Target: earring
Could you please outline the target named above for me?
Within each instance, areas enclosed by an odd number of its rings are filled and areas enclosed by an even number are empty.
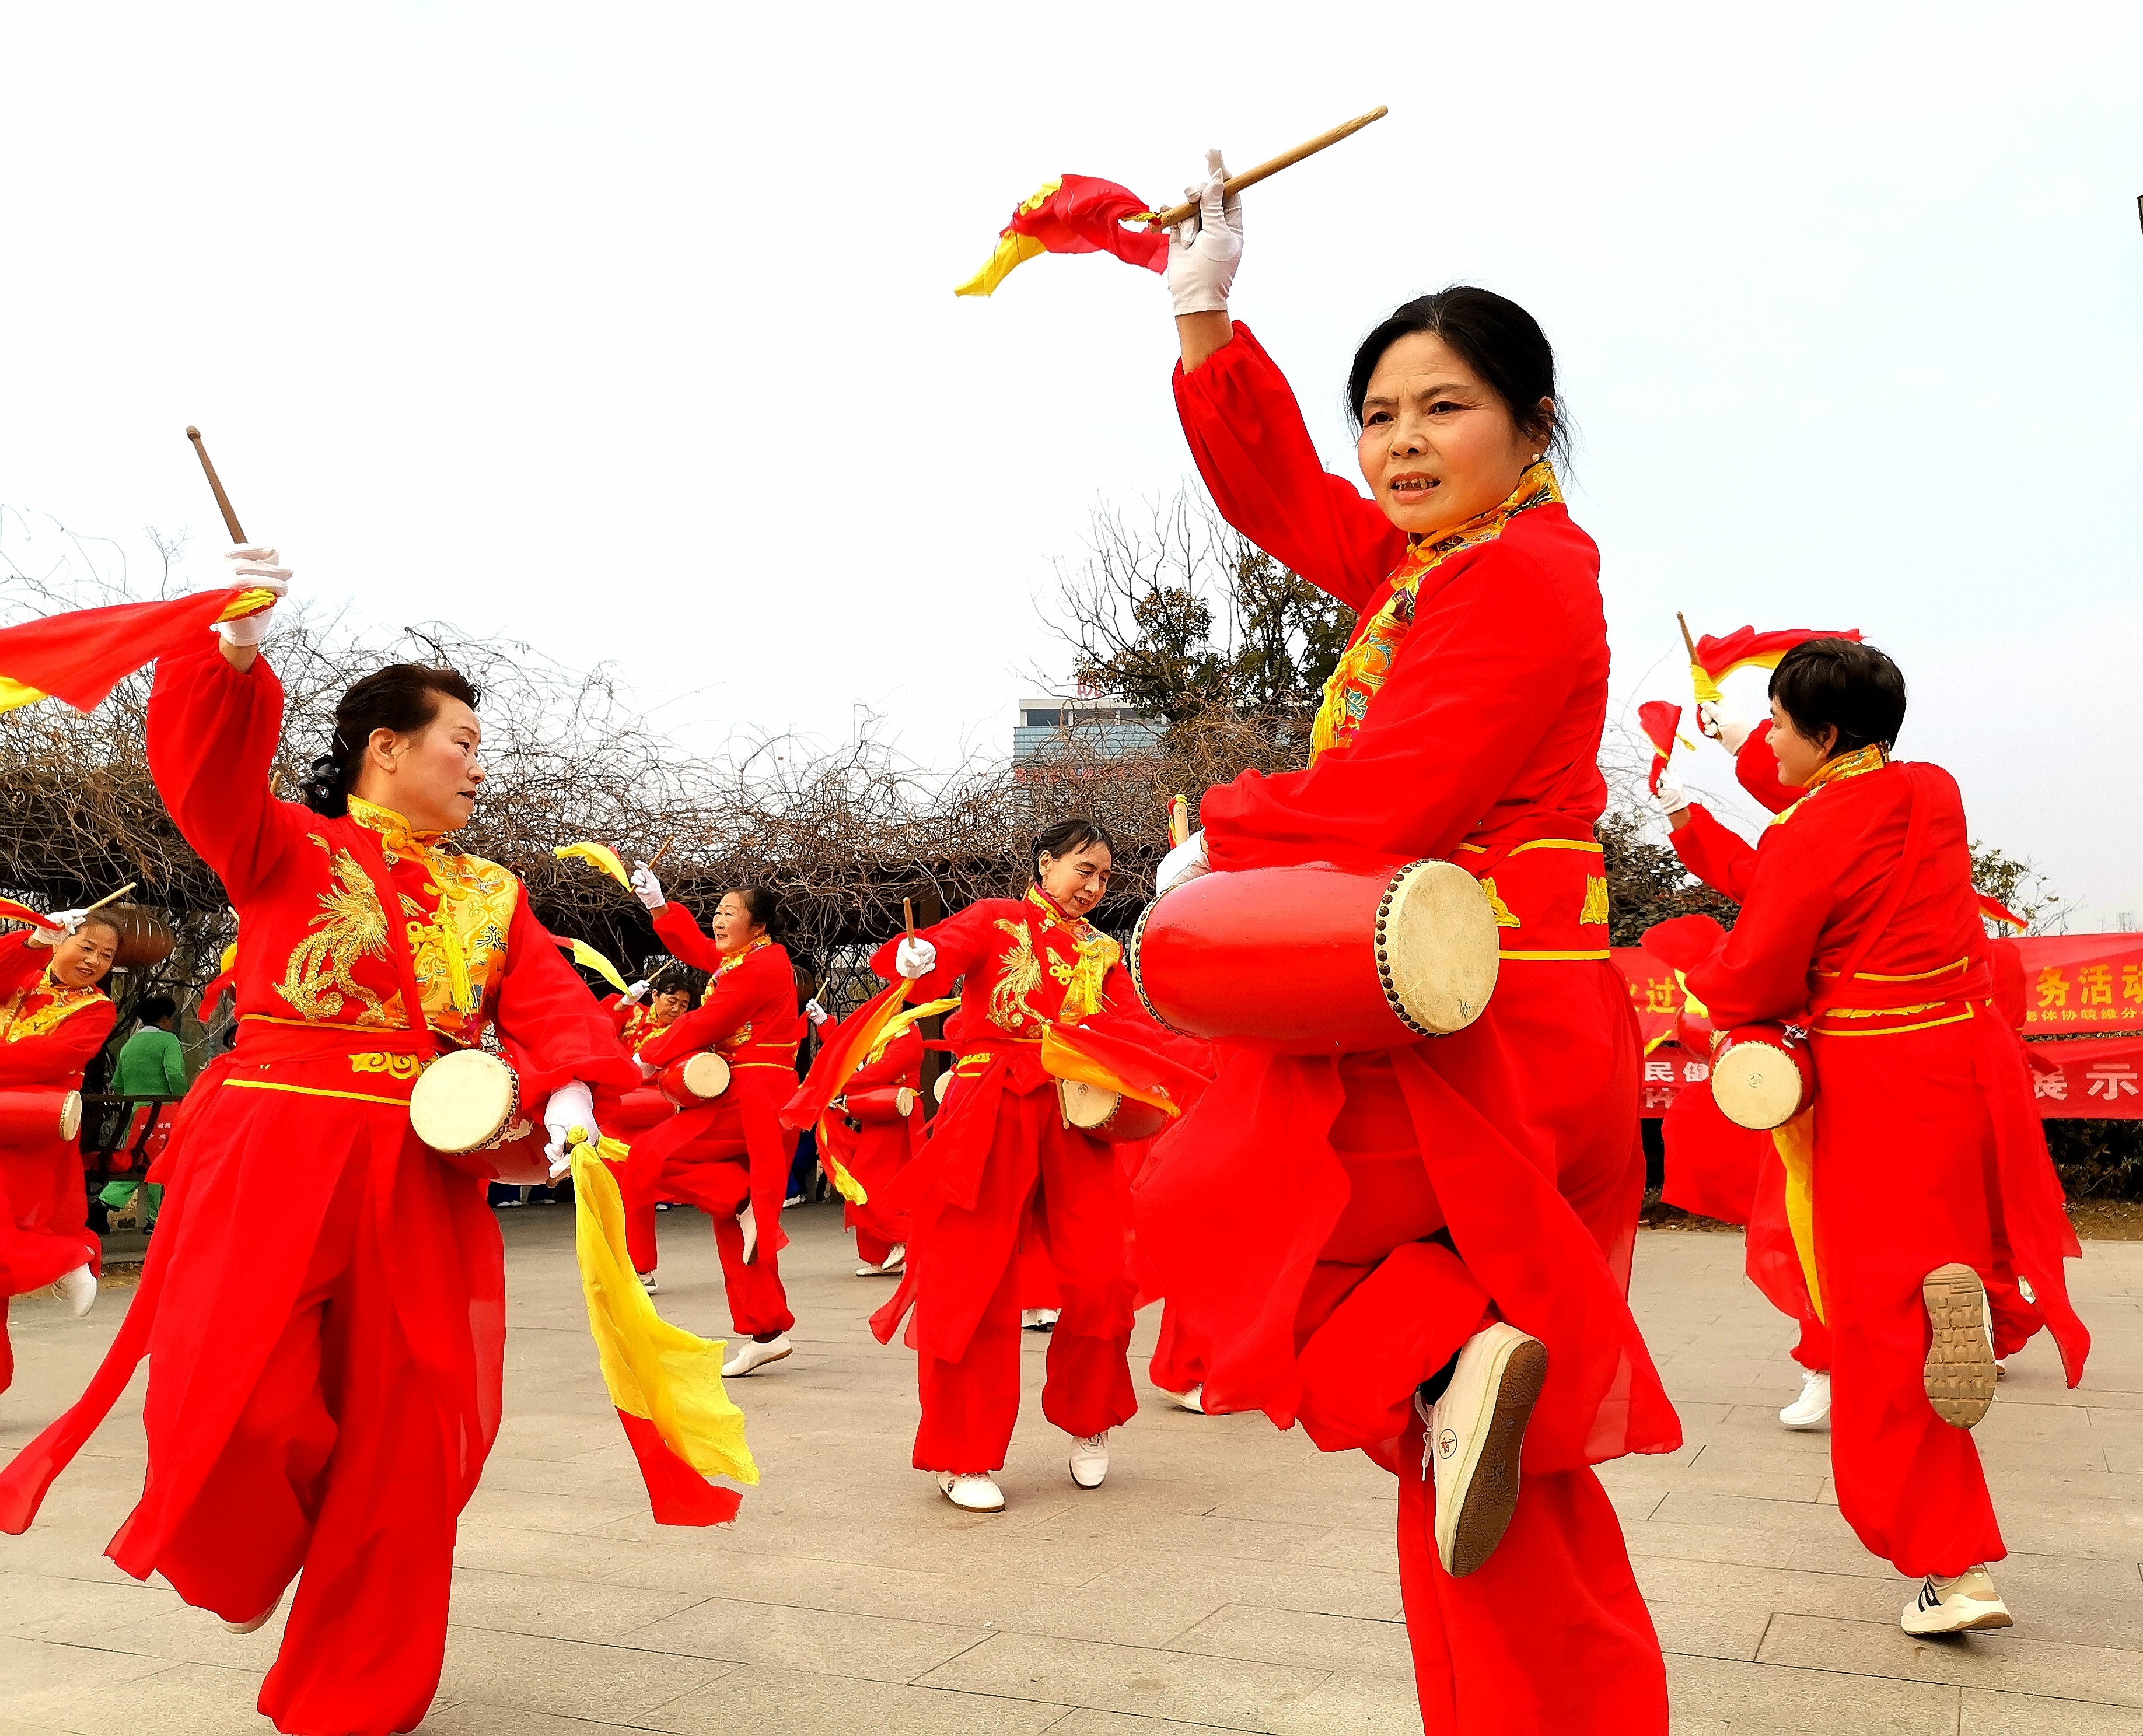
[[[1532,455],[1532,461],[1536,462],[1539,461],[1542,455],[1540,452],[1537,452]]]

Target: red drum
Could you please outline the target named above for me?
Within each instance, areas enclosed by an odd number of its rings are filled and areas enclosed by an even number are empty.
[[[474,1049],[453,1051],[432,1061],[418,1079],[409,1101],[410,1125],[423,1142],[453,1165],[485,1179],[514,1185],[546,1185],[550,1180],[544,1131],[521,1112],[520,1083],[513,1067],[497,1056]]]
[[[1497,982],[1500,951],[1494,916],[1477,880],[1457,865],[1433,859],[1363,873],[1322,863],[1208,873],[1177,884],[1146,908],[1131,940],[1127,965],[1144,1006],[1162,1025],[1183,1034],[1280,1053],[1359,1053],[1399,1046],[1463,1029],[1482,1012]]]
[[[913,1112],[919,1094],[910,1087],[890,1086],[845,1094],[839,1105],[848,1118],[863,1123],[886,1123],[905,1120]]]
[[[943,1105],[953,1085],[955,1075],[953,1068],[948,1067],[938,1076],[933,1090],[934,1099],[939,1105]]]
[[[691,1108],[720,1096],[729,1089],[731,1076],[730,1065],[723,1056],[712,1051],[701,1051],[667,1065],[658,1076],[657,1085],[662,1094],[678,1107]]]
[[[1059,1079],[1057,1082],[1062,1120],[1067,1128],[1075,1128],[1105,1143],[1132,1143],[1156,1138],[1170,1120],[1165,1111],[1147,1103],[1078,1081]]]
[[[74,1139],[79,1132],[82,1114],[81,1093],[74,1091],[45,1088],[0,1091],[0,1146],[33,1145]]]
[[[676,1113],[676,1105],[651,1084],[625,1094],[605,1131],[621,1137],[666,1123]]]
[[[1813,1102],[1816,1080],[1805,1035],[1776,1022],[1735,1026],[1716,1040],[1711,1066],[1710,1082],[1716,1105],[1730,1121],[1753,1130],[1771,1130],[1794,1119]]]

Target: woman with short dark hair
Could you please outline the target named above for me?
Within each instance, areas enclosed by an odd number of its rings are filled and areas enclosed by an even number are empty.
[[[248,1633],[266,1625],[294,1580],[299,1587],[259,1702],[280,1729],[374,1736],[413,1729],[427,1713],[442,1668],[457,1518],[474,1491],[500,1424],[505,1308],[502,1242],[479,1176],[422,1143],[410,1125],[409,1096],[431,1058],[495,1039],[518,1073],[522,1113],[543,1125],[556,1162],[572,1129],[596,1125],[596,1105],[637,1082],[608,1021],[530,908],[524,887],[507,868],[454,848],[484,779],[476,690],[455,670],[398,664],[360,680],[344,694],[301,805],[271,793],[284,714],[283,688],[258,650],[270,619],[264,611],[158,660],[146,724],[148,763],[176,826],[226,888],[245,937],[235,962],[238,1044],[195,1082],[165,1155],[168,1191],[139,1293],[86,1396],[0,1472],[0,1530],[22,1531],[49,1486],[148,1357],[145,1422],[151,1476],[108,1552],[123,1572],[161,1575],[186,1601]],[[280,591],[289,576],[269,549],[234,551],[240,576]]]
[[[1366,868],[1440,858],[1469,868],[1490,900],[1502,944],[1498,984],[1482,1016],[1460,1033],[1372,1054],[1279,1056],[1220,1043],[1220,1077],[1157,1149],[1139,1192],[1139,1242],[1207,1353],[1205,1401],[1303,1424],[1325,1451],[1360,1447],[1398,1473],[1400,1577],[1423,1717],[1432,1729],[1661,1734],[1667,1725],[1664,1661],[1595,1462],[1678,1446],[1680,1432],[1625,1301],[1643,1172],[1636,1119],[1639,1036],[1608,947],[1606,881],[1593,826],[1606,801],[1598,763],[1609,660],[1596,547],[1564,507],[1554,464],[1567,430],[1550,343],[1527,310],[1492,290],[1460,284],[1406,302],[1369,332],[1349,370],[1344,400],[1368,497],[1323,464],[1285,378],[1228,304],[1242,245],[1240,210],[1215,152],[1169,264],[1181,355],[1175,399],[1202,478],[1235,529],[1359,615],[1317,711],[1308,768],[1270,777],[1250,771],[1204,795],[1201,832],[1170,857],[1160,891],[1178,873],[1330,863]],[[1289,992],[1283,922],[1277,921],[1271,993]]]
[[[2071,1386],[2080,1380],[2090,1340],[2068,1299],[2062,1259],[2079,1251],[2060,1204],[2015,1029],[1997,1011],[1962,802],[1955,781],[1937,765],[1890,759],[1906,713],[1905,681],[1893,660],[1873,646],[1836,639],[1809,640],[1785,655],[1771,677],[1772,745],[1782,784],[1805,793],[1768,827],[1750,865],[1736,926],[1687,981],[1720,1030],[1770,1021],[1805,1026],[1813,1061],[1813,1250],[1819,1302],[1833,1345],[1832,1462],[1840,1511],[1867,1546],[1922,1584],[1901,1617],[1906,1632],[1938,1634],[2012,1625],[1987,1568],[2005,1552],[1971,1429],[1993,1397],[1995,1339],[1987,1289],[2006,1249],[2061,1349]]]
[[[651,868],[643,863],[634,870],[633,887],[652,914],[657,934],[679,961],[711,973],[701,1006],[642,1039],[634,1052],[647,1075],[703,1051],[720,1054],[730,1066],[731,1083],[721,1096],[681,1111],[636,1136],[625,1174],[628,1251],[646,1288],[656,1286],[657,1250],[653,1208],[659,1199],[696,1204],[711,1219],[735,1333],[742,1340],[723,1365],[724,1375],[735,1378],[789,1357],[794,1318],[779,1272],[779,1251],[787,1240],[779,1219],[797,1136],[780,1125],[779,1110],[795,1089],[795,1060],[804,1028],[790,956],[779,941],[784,921],[779,893],[766,885],[733,888],[720,899],[707,934],[683,903],[669,898]]]

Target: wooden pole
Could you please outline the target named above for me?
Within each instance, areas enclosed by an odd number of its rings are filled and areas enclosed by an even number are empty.
[[[186,430],[188,438],[192,442],[233,543],[244,545],[247,540],[233,507],[209,456],[198,428],[190,425]]]
[[[1697,663],[1697,655],[1693,640],[1686,624],[1685,619],[1681,611],[1677,611],[1676,616],[1685,643],[1690,665],[1695,667]]]
[[[656,866],[668,852],[676,840],[676,835],[673,835],[661,844],[646,865],[651,872]]]
[[[903,918],[906,938],[912,941],[916,937],[916,932],[912,898],[903,898]]]
[[[87,915],[111,903],[136,888],[138,883],[127,883],[125,886],[98,900],[85,908],[83,913]]]
[[[1387,106],[1380,105],[1374,110],[1335,127],[1240,175],[1231,176],[1225,184],[1225,194],[1230,197],[1345,138],[1389,113]],[[1170,228],[1197,212],[1198,204],[1195,200],[1176,205],[1147,220],[1153,227]]]

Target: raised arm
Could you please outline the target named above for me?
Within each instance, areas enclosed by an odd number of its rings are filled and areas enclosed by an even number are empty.
[[[779,1012],[784,995],[793,1007],[795,985],[784,951],[770,946],[714,983],[703,1003],[642,1044],[639,1052],[644,1061],[657,1066],[719,1045],[747,1026]]]
[[[225,659],[217,638],[204,633],[199,647],[160,659],[147,710],[146,734],[148,761],[158,789],[180,831],[222,882],[234,903],[244,900],[262,883],[290,841],[304,831],[306,810],[273,797],[270,779],[284,714],[283,690],[266,660],[255,657],[241,670]]]
[[[1670,843],[1685,867],[1705,885],[1740,903],[1747,899],[1757,860],[1757,850],[1715,819],[1700,803],[1689,804],[1687,822],[1670,832]]]
[[[1565,708],[1591,638],[1534,560],[1502,543],[1453,557],[1468,563],[1425,602],[1354,738],[1302,771],[1266,776],[1252,770],[1206,793],[1200,809],[1214,868],[1256,867],[1279,852],[1297,860],[1318,859],[1335,850],[1388,857],[1445,858],[1487,818]]]
[[[953,982],[984,961],[987,947],[994,932],[987,904],[970,906],[918,932],[919,939],[928,942],[936,950],[936,966],[928,974],[915,981],[907,1000],[912,1005],[950,996]],[[895,960],[900,937],[884,942],[872,957],[869,967],[882,978],[890,982],[898,977]]]
[[[1196,368],[1180,365],[1173,382],[1180,418],[1201,477],[1227,522],[1294,572],[1357,610],[1364,607],[1405,551],[1406,536],[1349,482],[1324,469],[1289,383],[1246,325],[1237,324],[1229,340]]]
[[[679,900],[671,899],[652,913],[656,931],[672,955],[694,968],[711,972],[720,967],[725,955],[701,928],[690,910]]]

